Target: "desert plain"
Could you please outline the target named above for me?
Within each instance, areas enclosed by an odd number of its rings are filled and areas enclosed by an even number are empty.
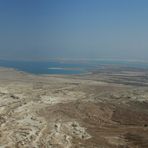
[[[148,70],[144,69],[133,68],[114,66],[109,66],[102,69],[94,71],[92,73],[76,75],[36,75],[23,72],[8,68],[0,68],[0,148],[148,148]]]

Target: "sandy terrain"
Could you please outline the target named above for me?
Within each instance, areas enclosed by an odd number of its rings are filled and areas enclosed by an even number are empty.
[[[99,71],[95,71],[91,74],[70,76],[62,75],[34,75],[16,71],[12,69],[0,68],[0,148],[148,148],[148,72],[145,70],[114,67],[116,68],[111,68],[103,69]]]

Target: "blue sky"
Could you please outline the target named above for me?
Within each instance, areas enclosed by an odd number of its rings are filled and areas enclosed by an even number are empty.
[[[148,1],[146,0],[0,0],[0,58],[7,59],[35,59],[44,60],[50,58],[83,58],[116,59],[141,60],[148,60]]]

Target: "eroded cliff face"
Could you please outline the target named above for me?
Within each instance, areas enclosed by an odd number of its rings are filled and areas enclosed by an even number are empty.
[[[0,147],[5,148],[18,148],[63,148],[137,148],[148,148],[148,89],[147,87],[132,85],[131,86],[119,83],[112,81],[109,83],[109,76],[107,81],[104,81],[104,77],[108,75],[102,75],[102,80],[100,74],[99,80],[96,75],[92,78],[93,75],[81,76],[37,76],[20,72],[10,69],[1,68],[0,71]]]

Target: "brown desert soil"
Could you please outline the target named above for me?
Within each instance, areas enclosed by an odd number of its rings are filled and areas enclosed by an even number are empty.
[[[94,72],[93,74],[72,76],[60,75],[34,75],[16,71],[12,69],[0,68],[0,148],[148,148],[148,104],[147,71],[135,71],[127,69],[115,69],[109,69],[99,72]],[[127,76],[130,81],[128,85]],[[146,79],[145,82],[141,80]]]

